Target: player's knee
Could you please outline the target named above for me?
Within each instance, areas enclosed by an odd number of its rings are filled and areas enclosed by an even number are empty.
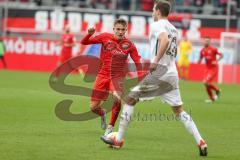
[[[172,109],[175,115],[177,116],[181,115],[180,114],[183,110],[182,106],[173,106]]]
[[[126,102],[129,106],[130,105],[134,106],[137,102],[137,100],[135,100],[135,99],[128,96],[126,97],[125,98],[125,104]]]
[[[121,100],[117,99],[116,98],[113,102],[113,107],[118,111],[122,110],[121,109]]]
[[[90,109],[91,111],[95,111],[99,106],[99,103],[97,102],[91,102],[90,105]]]
[[[97,107],[98,106],[92,105],[90,105],[90,109],[91,111],[95,111]]]
[[[121,99],[119,97],[115,96],[113,96],[113,103],[121,103]]]

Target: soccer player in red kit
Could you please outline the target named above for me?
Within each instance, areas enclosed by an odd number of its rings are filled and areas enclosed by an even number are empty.
[[[57,43],[57,45],[61,45],[62,46],[60,55],[59,60],[57,66],[59,66],[71,58],[72,58],[72,49],[76,43],[75,42],[75,38],[73,34],[69,32],[71,31],[70,30],[69,26],[66,26],[64,29],[64,33],[62,34],[60,42]],[[59,77],[60,71],[57,71],[56,74],[56,78]]]
[[[204,49],[203,47],[200,53],[200,58],[198,62],[199,63],[201,63],[202,59],[205,59],[206,65],[206,69],[204,79],[204,83],[206,87],[206,90],[209,96],[210,100],[206,100],[206,102],[212,102],[218,99],[220,95],[220,89],[215,86],[214,84],[214,80],[217,75],[218,71],[218,62],[223,56],[215,47],[210,44],[211,42],[211,41],[210,37],[205,37],[204,42]],[[212,91],[215,91],[216,95],[214,95]]]
[[[106,128],[105,135],[106,135],[113,131],[114,126],[118,116],[121,109],[121,98],[123,91],[123,80],[125,76],[125,68],[127,64],[128,54],[132,58],[135,64],[138,71],[141,71],[140,57],[134,44],[130,40],[125,37],[125,34],[127,30],[127,22],[123,19],[119,19],[115,20],[113,28],[114,34],[108,33],[102,33],[96,36],[92,36],[95,32],[95,28],[89,28],[87,33],[80,42],[84,45],[95,44],[102,44],[100,56],[101,63],[102,62],[100,71],[97,75],[93,90],[90,104],[90,108],[92,112],[101,116],[101,128],[105,130]],[[101,102],[107,99],[110,91],[113,95],[113,102],[110,122],[107,128],[106,121],[105,115],[106,116],[105,110],[101,106]],[[140,77],[140,72],[138,72],[138,77]],[[97,92],[99,91],[104,91],[101,93]]]

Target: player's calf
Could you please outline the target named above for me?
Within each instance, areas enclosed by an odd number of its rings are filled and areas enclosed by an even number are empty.
[[[107,126],[106,119],[106,112],[104,110],[104,114],[105,115],[101,116],[101,128],[104,130],[106,130]]]
[[[107,127],[106,120],[106,112],[103,108],[99,106],[91,105],[91,107],[90,108],[92,112],[100,116],[101,118],[101,127],[104,131]]]
[[[114,126],[117,119],[120,111],[121,109],[121,100],[117,99],[115,99],[112,106],[111,116],[109,124],[110,126]]]
[[[172,107],[174,113],[178,116],[180,120],[184,125],[188,132],[192,135],[193,135],[194,138],[197,143],[197,144],[199,148],[200,156],[207,156],[207,145],[201,136],[197,128],[197,127],[192,118],[191,115],[190,115],[183,110],[182,106],[174,106],[176,107]]]
[[[205,100],[206,103],[210,103],[215,101],[216,99],[217,98],[213,95],[212,90],[209,83],[205,83],[206,90],[209,97],[209,100]]]

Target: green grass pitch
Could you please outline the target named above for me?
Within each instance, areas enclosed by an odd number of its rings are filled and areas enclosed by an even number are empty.
[[[131,123],[126,133],[124,145],[121,150],[113,150],[108,148],[98,138],[104,133],[100,128],[99,118],[83,122],[75,122],[63,121],[57,118],[54,112],[55,106],[58,102],[64,99],[69,98],[75,100],[71,109],[73,113],[79,113],[88,111],[89,98],[77,96],[66,95],[55,92],[49,86],[48,82],[49,74],[45,73],[20,72],[12,71],[0,70],[0,160],[189,160],[202,159],[198,154],[198,149],[193,138],[185,129],[181,122],[169,119],[152,120],[147,117],[152,113],[159,113],[171,116],[171,109],[166,105],[161,103],[159,99],[149,102],[138,103],[135,113],[139,113],[141,115]],[[202,135],[206,140],[208,144],[209,156],[203,159],[221,160],[240,160],[240,87],[236,85],[220,85],[222,92],[222,96],[220,100],[212,104],[207,104],[203,102],[207,97],[204,87],[201,83],[189,82],[185,81],[180,83],[181,91],[184,102],[184,107],[187,112],[190,112]],[[68,83],[76,85],[81,85],[82,81],[81,77],[77,75],[72,75],[67,79]]]

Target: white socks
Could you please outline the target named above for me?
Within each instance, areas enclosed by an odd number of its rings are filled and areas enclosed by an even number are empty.
[[[122,113],[121,114],[119,126],[118,134],[116,139],[118,142],[122,140],[126,129],[127,129],[128,125],[133,118],[134,106],[128,105],[129,104],[124,104]]]
[[[122,140],[125,132],[130,122],[133,118],[134,106],[133,106],[126,104],[123,106],[123,110],[121,114],[119,126],[118,134],[116,139],[118,142]],[[199,145],[200,141],[203,140],[195,124],[190,115],[184,111],[180,113],[179,118],[186,128],[187,129],[189,133],[193,135],[197,144]]]
[[[180,113],[179,118],[189,132],[189,133],[193,135],[198,145],[199,145],[200,141],[202,140],[202,138],[193,120],[192,120],[191,116],[184,111]]]

